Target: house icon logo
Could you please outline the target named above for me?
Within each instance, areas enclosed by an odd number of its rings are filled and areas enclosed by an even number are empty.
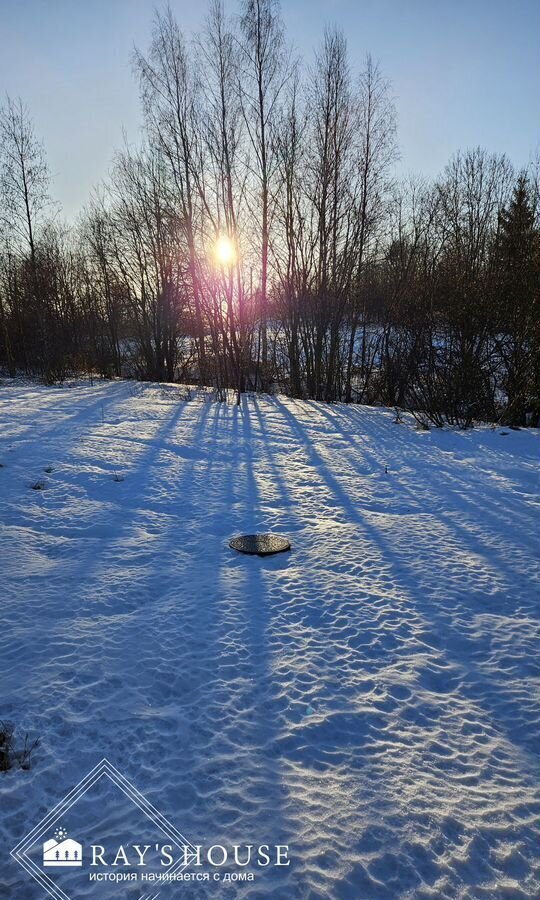
[[[67,837],[67,832],[64,828],[60,827],[54,831],[55,837],[44,842],[43,847],[43,867],[82,867],[82,845],[76,841]]]

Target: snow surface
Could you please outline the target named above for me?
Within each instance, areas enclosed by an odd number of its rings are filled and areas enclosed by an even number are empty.
[[[42,740],[30,770],[0,774],[0,896],[28,900],[45,894],[8,855],[11,847],[102,758],[106,757],[194,843],[288,843],[292,866],[262,873],[252,885],[178,887],[173,897],[240,896],[287,898],[528,898],[540,896],[540,743],[537,431],[497,429],[415,431],[412,421],[396,426],[391,410],[297,402],[278,397],[244,397],[242,408],[203,400],[179,401],[181,388],[118,382],[47,388],[6,380],[0,387],[1,608],[0,612],[1,717]],[[271,530],[291,537],[293,552],[265,559],[237,554],[227,546],[232,534]],[[88,897],[138,897],[125,888],[93,894]]]

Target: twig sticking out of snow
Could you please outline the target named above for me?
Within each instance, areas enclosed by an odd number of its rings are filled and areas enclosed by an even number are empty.
[[[39,745],[39,739],[30,742],[28,733],[25,734],[23,749],[16,751],[14,735],[15,728],[12,722],[0,721],[0,771],[5,772],[11,769],[17,762],[22,769],[27,770],[30,768],[30,759],[33,752]]]

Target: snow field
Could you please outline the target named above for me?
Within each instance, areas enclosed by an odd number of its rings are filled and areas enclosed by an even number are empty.
[[[44,895],[7,854],[23,835],[104,756],[111,760],[191,841],[203,843],[288,843],[292,866],[228,889],[227,896],[287,898],[530,898],[540,895],[540,704],[538,554],[538,432],[487,428],[417,432],[410,421],[396,426],[389,410],[298,402],[279,397],[244,397],[242,407],[195,399],[179,402],[177,387],[119,382],[49,388],[7,381],[0,388],[0,545],[1,549],[0,662],[2,697],[0,716],[42,739],[31,770],[0,775],[1,897],[30,900]],[[290,536],[293,552],[263,559],[235,554],[227,545],[232,534],[271,530]],[[192,885],[178,896],[217,896],[206,887]]]

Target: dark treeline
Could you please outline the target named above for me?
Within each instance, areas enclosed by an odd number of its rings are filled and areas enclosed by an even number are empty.
[[[281,390],[298,397],[389,405],[412,410],[434,423],[468,425],[477,419],[536,425],[540,418],[540,211],[536,172],[515,172],[507,159],[478,149],[456,154],[437,181],[398,184],[392,176],[397,153],[395,116],[389,86],[369,55],[360,74],[350,69],[344,35],[328,29],[311,65],[301,65],[289,48],[275,0],[242,0],[238,14],[228,19],[219,0],[210,5],[204,32],[188,42],[169,11],[156,17],[150,48],[133,56],[145,117],[145,136],[137,148],[128,146],[116,155],[107,183],[98,189],[76,225],[62,226],[52,202],[45,154],[22,103],[7,100],[0,114],[0,364],[8,373],[26,372],[55,382],[77,372],[212,385],[218,390]]]

